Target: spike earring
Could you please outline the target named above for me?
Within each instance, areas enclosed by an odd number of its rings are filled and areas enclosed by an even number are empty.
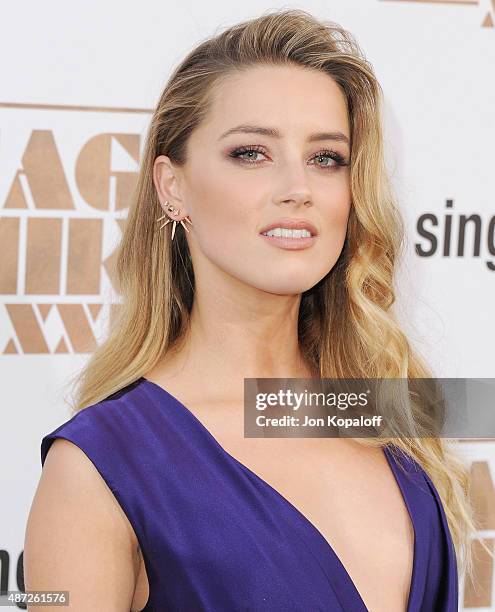
[[[170,218],[162,225],[157,229],[162,229],[166,225],[171,222],[173,222],[172,235],[172,241],[174,238],[175,232],[177,224],[180,223],[189,234],[189,231],[184,223],[185,220],[191,225],[193,225],[188,216],[185,216],[183,220],[178,221]],[[173,205],[168,205],[168,200],[162,205],[160,201],[160,205],[165,212],[169,212],[175,216],[178,216],[180,213],[180,209],[174,209]],[[158,219],[157,218],[157,222],[163,219],[169,215],[165,214]]]

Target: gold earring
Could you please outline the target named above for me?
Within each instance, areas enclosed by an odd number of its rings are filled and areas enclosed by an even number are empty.
[[[159,230],[169,223],[173,221],[172,236],[172,241],[174,238],[175,232],[177,224],[180,223],[189,234],[189,231],[184,223],[184,221],[188,222],[191,225],[193,225],[188,216],[185,216],[183,220],[178,221],[170,218],[162,225],[158,228]],[[167,206],[169,201],[167,201],[162,205],[160,201],[160,205],[164,211],[167,211],[171,213],[175,216],[178,216],[180,213],[180,209],[176,209],[171,205]],[[163,219],[169,215],[165,214],[158,219],[157,218],[157,222]]]

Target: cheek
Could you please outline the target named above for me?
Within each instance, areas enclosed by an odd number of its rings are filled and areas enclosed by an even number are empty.
[[[325,190],[318,196],[319,201],[322,202],[320,213],[323,228],[327,228],[346,223],[351,207],[352,197],[348,172],[344,172],[336,178],[336,179],[326,186]]]
[[[191,206],[191,216],[196,220],[195,227],[195,238],[202,252],[209,257],[217,261],[221,258],[231,257],[242,251],[250,232],[255,233],[257,218],[245,190],[239,189],[239,180],[233,180],[229,182],[228,178],[221,179],[216,172],[213,176],[201,176],[194,183],[194,190],[189,195]]]
[[[346,185],[342,184],[335,188],[332,194],[327,199],[328,204],[322,209],[322,221],[321,225],[322,231],[320,244],[321,252],[330,254],[331,262],[334,263],[340,254],[344,244],[346,235],[349,216],[352,204],[352,197],[350,191]]]
[[[334,191],[332,195],[329,199],[330,204],[329,207],[328,214],[330,218],[337,222],[346,223],[350,212],[352,199],[350,183],[350,178],[348,172],[345,172],[342,177],[341,181],[335,185]]]

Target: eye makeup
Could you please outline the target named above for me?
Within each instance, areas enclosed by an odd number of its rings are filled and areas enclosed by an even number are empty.
[[[235,148],[228,153],[229,157],[237,160],[241,163],[249,165],[259,165],[263,161],[249,161],[248,159],[244,159],[240,156],[247,154],[258,153],[265,155],[265,148],[259,145],[253,145],[251,146],[243,146]],[[310,159],[321,158],[329,158],[335,162],[334,164],[324,164],[320,166],[323,170],[329,170],[349,165],[348,161],[338,152],[330,149],[322,149],[313,155]]]

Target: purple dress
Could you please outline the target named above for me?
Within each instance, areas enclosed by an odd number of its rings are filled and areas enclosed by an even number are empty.
[[[293,505],[270,485],[224,450],[196,416],[165,389],[143,377],[98,403],[83,409],[42,439],[41,450],[42,466],[53,440],[58,437],[70,440],[88,456],[113,493],[133,527],[141,548],[149,583],[149,598],[144,611],[177,612],[262,612],[367,612],[367,608],[344,566],[322,533]],[[384,451],[408,509],[415,533],[413,572],[407,612],[458,612],[458,577],[453,543],[438,493],[424,470],[394,446],[397,456],[386,446]]]

